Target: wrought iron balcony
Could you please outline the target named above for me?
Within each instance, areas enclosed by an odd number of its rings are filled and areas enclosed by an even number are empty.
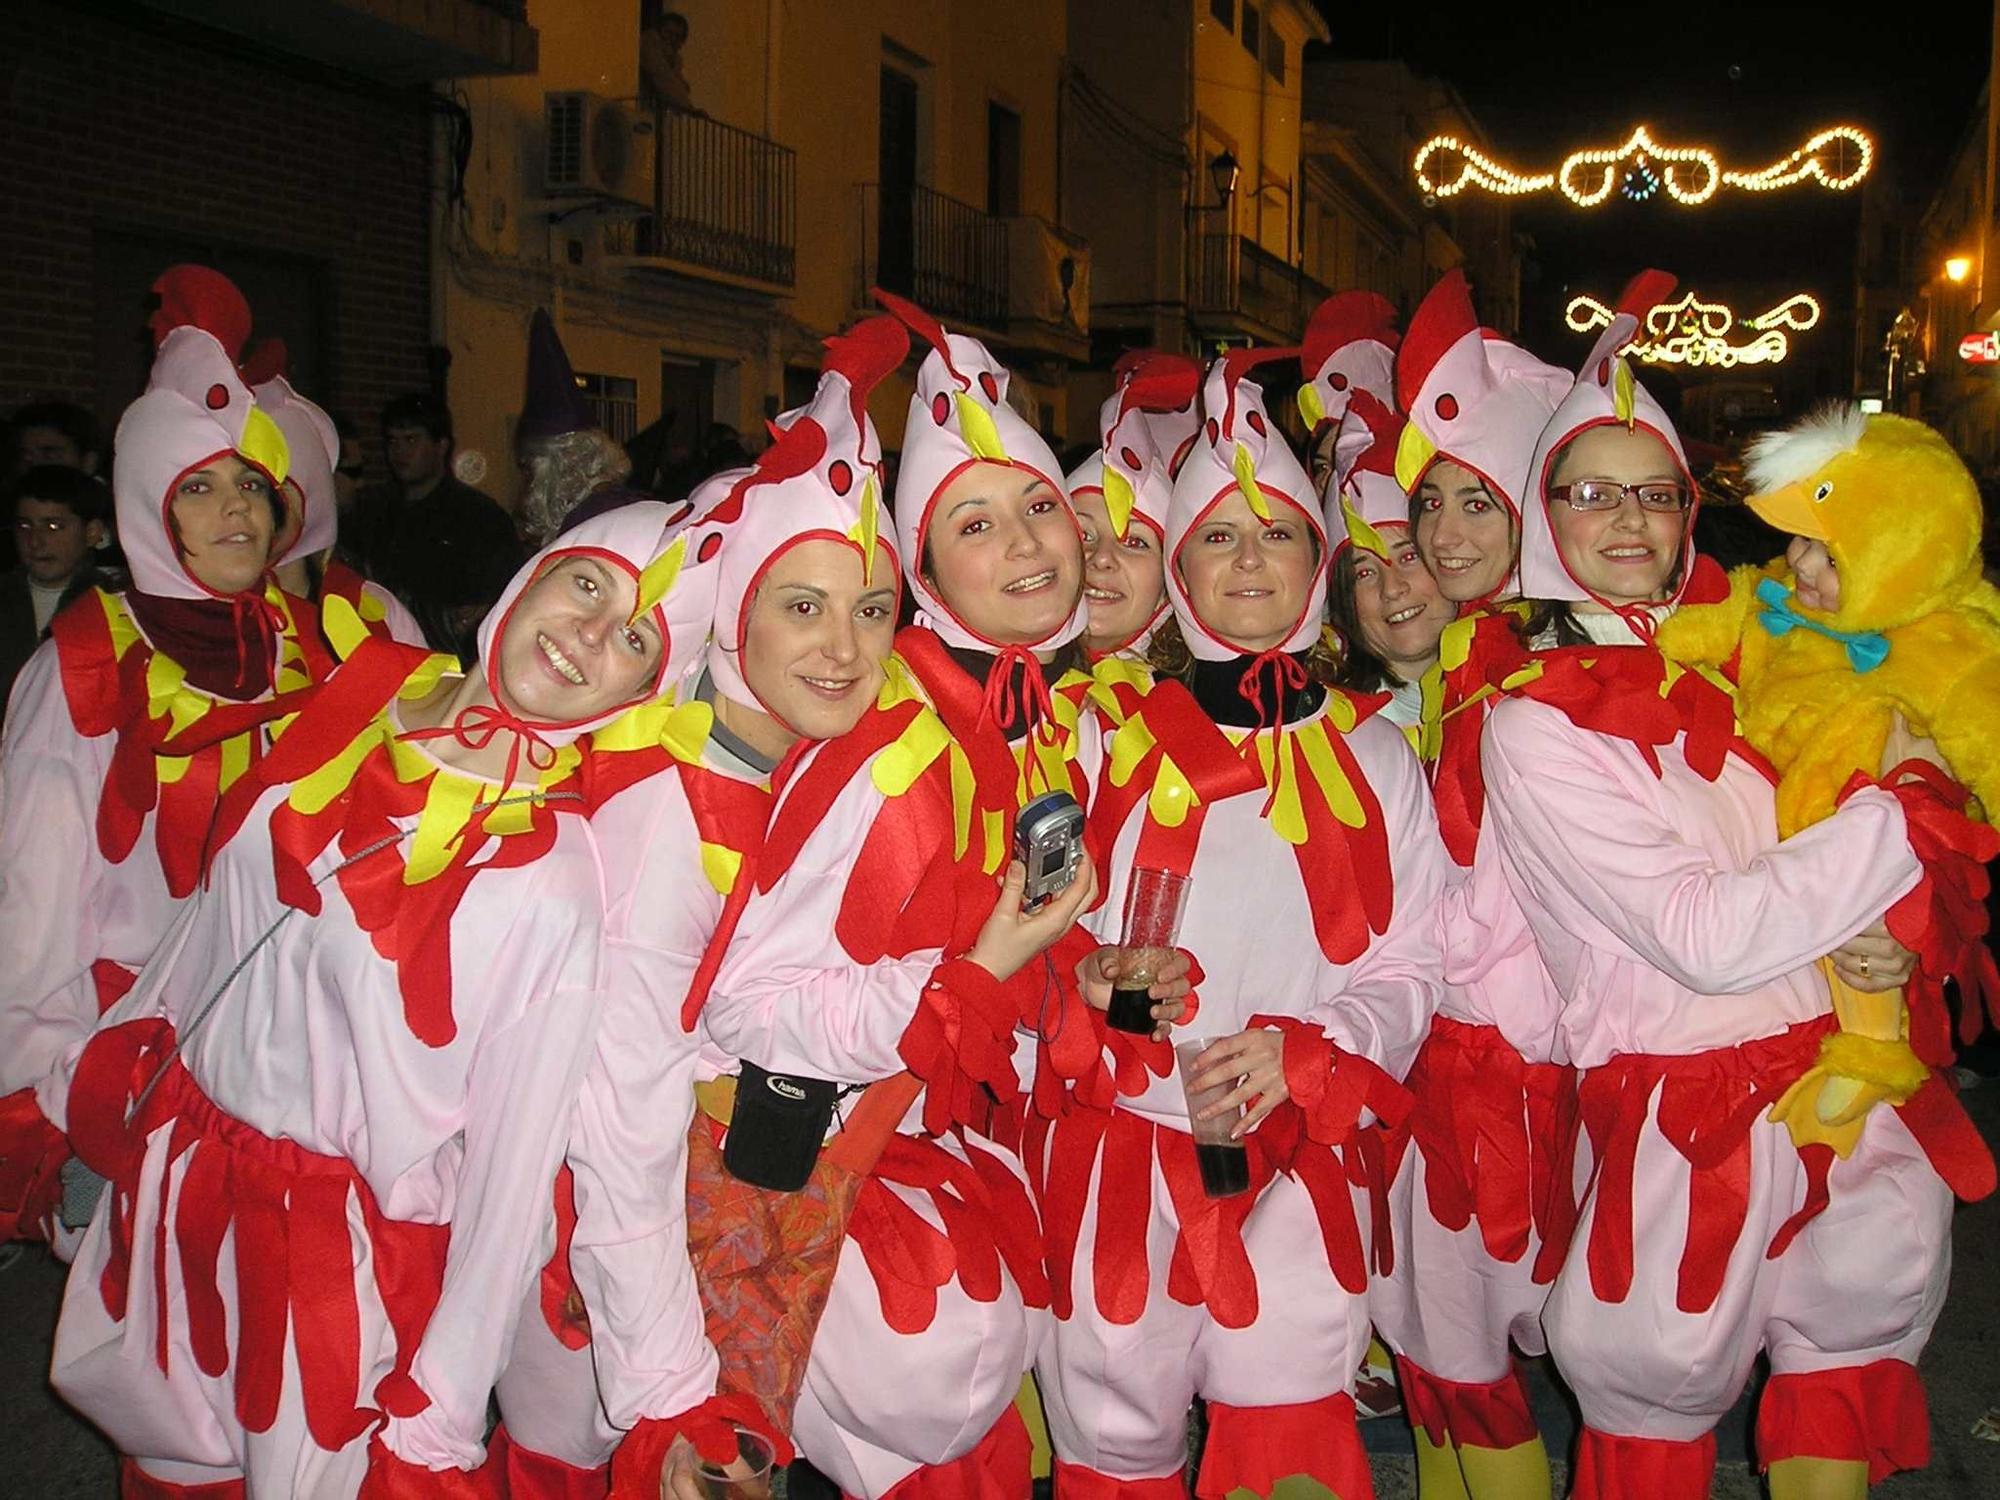
[[[870,183],[859,188],[860,270],[857,305],[866,304],[868,289],[874,285],[910,298],[948,323],[964,323],[1004,333],[1009,315],[1009,222],[923,186],[889,188]]]
[[[1199,322],[1232,324],[1237,331],[1274,343],[1294,342],[1302,336],[1309,313],[1330,293],[1316,280],[1253,241],[1234,234],[1213,231],[1196,236],[1190,245],[1189,288],[1190,314]]]
[[[628,243],[610,246],[663,269],[708,272],[769,288],[791,288],[795,279],[795,152],[779,143],[704,115],[678,111],[651,100],[619,102],[643,123],[650,122],[654,141],[650,211],[631,223]]]

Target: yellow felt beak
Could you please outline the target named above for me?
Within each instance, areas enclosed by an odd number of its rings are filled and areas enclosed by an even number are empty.
[[[879,528],[879,518],[876,480],[871,470],[865,479],[857,521],[847,535],[861,551],[865,587],[872,587],[872,574],[875,563]]]
[[[1390,554],[1388,543],[1378,530],[1358,513],[1347,496],[1343,494],[1340,501],[1343,520],[1349,541],[1355,546],[1387,560]]]
[[[1310,380],[1298,388],[1295,399],[1299,411],[1308,433],[1312,433],[1326,417],[1322,396],[1316,383]]]
[[[1107,465],[1104,469],[1102,489],[1107,512],[1115,535],[1122,541],[1128,533],[1135,497],[1132,486],[1123,474]]]
[[[1395,474],[1398,482],[1406,492],[1414,488],[1437,455],[1438,449],[1415,423],[1405,424],[1398,444],[1395,467]]]
[[[637,599],[632,617],[636,621],[662,602],[671,591],[685,560],[686,544],[684,538],[678,538],[641,571],[637,592]]]
[[[1008,462],[1008,456],[994,419],[985,407],[964,392],[957,392],[955,402],[961,434],[975,458],[997,462]]]
[[[1244,444],[1238,442],[1235,447],[1233,471],[1237,486],[1257,519],[1267,523],[1272,519],[1269,504],[1256,478],[1254,458]]]
[[[252,407],[245,422],[243,433],[237,445],[237,450],[269,474],[274,483],[282,485],[289,474],[289,451],[284,436],[274,421],[260,408]]]
[[[1812,478],[1765,493],[1748,497],[1746,504],[1755,515],[1777,529],[1790,534],[1823,541],[1831,541],[1818,505],[1812,499]]]

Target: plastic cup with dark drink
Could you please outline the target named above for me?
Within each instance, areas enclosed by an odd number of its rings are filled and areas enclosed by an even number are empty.
[[[1174,1048],[1186,1099],[1197,1161],[1205,1194],[1211,1198],[1225,1198],[1247,1191],[1250,1185],[1247,1150],[1241,1141],[1230,1139],[1230,1132],[1243,1116],[1242,1106],[1209,1120],[1200,1119],[1200,1111],[1231,1093],[1240,1080],[1230,1077],[1209,1087],[1199,1089],[1192,1084],[1202,1055],[1219,1038],[1200,1038],[1181,1041]]]
[[[1138,868],[1133,871],[1126,895],[1123,930],[1118,953],[1118,974],[1106,1018],[1109,1027],[1133,1034],[1148,1035],[1156,1029],[1150,986],[1158,979],[1158,970],[1175,948],[1189,883],[1186,874],[1158,868]]]
[[[729,1465],[716,1465],[703,1458],[697,1469],[698,1484],[706,1500],[771,1500],[775,1452],[769,1440],[738,1425],[734,1430],[738,1452],[738,1461]],[[671,1497],[663,1482],[663,1496]]]

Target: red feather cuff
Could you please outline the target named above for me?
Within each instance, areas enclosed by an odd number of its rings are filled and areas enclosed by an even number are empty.
[[[792,1445],[753,1398],[741,1393],[715,1395],[672,1418],[640,1420],[623,1439],[612,1460],[610,1500],[659,1500],[665,1459],[676,1437],[686,1437],[705,1461],[721,1465],[737,1459],[738,1451],[733,1426],[741,1427],[767,1439],[773,1446],[776,1464],[789,1464],[793,1457]]]
[[[926,1083],[924,1117],[926,1129],[939,1134],[955,1122],[979,1125],[985,1122],[992,1100],[1007,1103],[1018,1094],[1018,1078],[1011,1061],[1018,1008],[1014,982],[1002,983],[971,959],[959,958],[940,964],[920,993],[917,1009],[898,1044],[898,1053],[911,1072]]]
[[[1297,1018],[1260,1015],[1252,1017],[1248,1026],[1277,1029],[1283,1036],[1283,1071],[1291,1102],[1299,1111],[1307,1136],[1321,1145],[1336,1146],[1346,1142],[1357,1126],[1364,1110],[1372,1111],[1382,1123],[1395,1128],[1408,1116],[1413,1100],[1408,1091],[1371,1060],[1340,1048],[1318,1028]]]
[[[61,1198],[61,1167],[70,1154],[66,1138],[45,1118],[36,1102],[33,1088],[24,1088],[0,1098],[0,1241],[16,1238],[47,1239]]]
[[[1918,883],[1889,909],[1884,919],[1892,937],[1916,954],[1918,967],[1906,989],[1912,1048],[1932,1066],[1948,1066],[1954,1055],[1949,1012],[1942,993],[1943,980],[1955,977],[1961,988],[1960,1040],[1968,1042],[1977,1036],[1987,1015],[2000,1023],[2000,972],[1985,941],[1990,876],[1985,866],[2000,854],[2000,832],[1965,815],[1970,794],[1927,761],[1907,761],[1879,780],[1857,773],[1842,790],[1840,802],[1864,787],[1879,786],[1897,799],[1904,813],[1907,839],[1924,872]]]

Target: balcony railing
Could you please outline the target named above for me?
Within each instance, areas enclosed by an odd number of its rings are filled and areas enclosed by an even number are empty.
[[[860,302],[866,303],[868,289],[874,285],[910,298],[946,322],[970,323],[991,330],[1004,330],[1009,315],[1009,222],[925,187],[888,188],[864,183],[859,190],[861,269]]]
[[[1249,239],[1230,233],[1211,232],[1195,237],[1191,248],[1189,301],[1195,316],[1228,317],[1260,325],[1281,340],[1300,338],[1312,309],[1329,294],[1316,280]]]
[[[634,224],[631,247],[638,256],[672,261],[775,286],[791,287],[795,279],[795,152],[781,144],[703,115],[682,112],[649,100],[628,102],[641,119],[651,118],[656,143],[652,211]]]

